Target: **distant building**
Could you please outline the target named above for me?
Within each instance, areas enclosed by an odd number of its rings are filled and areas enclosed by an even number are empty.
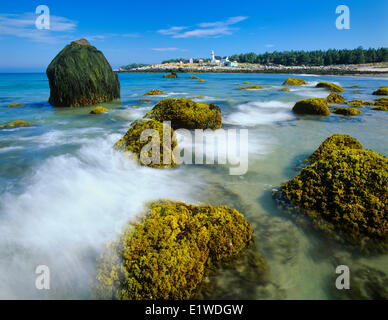
[[[238,65],[237,61],[228,61],[230,60],[224,62],[224,66],[226,66],[237,67]]]
[[[211,56],[211,62],[214,63],[219,63],[220,61],[218,58],[217,60],[214,54],[214,52],[212,49]]]
[[[226,64],[224,63],[229,62],[229,58],[226,56],[227,57],[223,57],[220,61],[220,62]]]
[[[187,58],[189,59],[185,59],[184,62],[186,64],[192,64],[193,62],[193,58]]]

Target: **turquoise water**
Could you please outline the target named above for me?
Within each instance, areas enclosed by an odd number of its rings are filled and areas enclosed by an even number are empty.
[[[103,115],[89,115],[91,107],[75,109],[54,108],[48,104],[49,90],[46,74],[0,74],[0,124],[16,120],[30,121],[34,126],[0,131],[0,298],[89,298],[89,282],[95,274],[94,261],[106,241],[113,239],[126,221],[135,217],[145,201],[160,198],[228,205],[242,211],[254,227],[259,250],[269,262],[271,282],[266,288],[258,286],[247,296],[243,294],[245,284],[238,290],[232,291],[230,298],[246,297],[254,299],[338,299],[338,292],[333,292],[336,265],[346,264],[358,274],[366,270],[371,274],[379,274],[372,281],[357,275],[357,280],[377,289],[380,282],[387,279],[388,254],[375,257],[355,256],[340,247],[328,246],[324,238],[301,229],[278,208],[271,197],[271,190],[296,175],[295,165],[314,151],[327,136],[336,133],[345,133],[354,136],[367,148],[387,156],[388,114],[363,107],[361,115],[350,118],[332,114],[327,117],[296,117],[290,112],[296,100],[306,98],[327,96],[329,92],[314,87],[318,81],[336,82],[345,88],[344,96],[346,100],[359,99],[373,101],[375,97],[370,94],[378,87],[388,85],[388,78],[319,76],[303,75],[309,84],[284,92],[279,90],[287,75],[233,74],[198,74],[204,83],[188,79],[189,75],[183,75],[178,79],[163,79],[161,74],[119,74],[122,100],[104,104],[110,111]],[[191,97],[202,96],[195,101],[215,104],[221,107],[223,115],[223,128],[249,129],[249,170],[244,176],[230,176],[226,165],[185,165],[175,170],[157,170],[141,167],[111,148],[126,131],[132,121],[142,117],[160,99],[166,97]],[[44,292],[35,289],[35,269],[37,265],[48,265],[51,272],[51,289]],[[162,89],[165,95],[151,97],[151,102],[135,101],[150,89]],[[245,81],[264,86],[261,90],[235,90]],[[373,298],[373,290],[365,293],[366,297]],[[22,103],[22,106],[8,107],[10,103]],[[358,84],[359,88],[347,88]]]

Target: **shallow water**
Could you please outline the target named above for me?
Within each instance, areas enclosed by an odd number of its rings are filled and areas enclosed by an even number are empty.
[[[296,100],[313,97],[326,97],[329,92],[314,87],[316,83],[323,80],[337,83],[346,88],[344,94],[345,100],[360,99],[373,101],[375,97],[370,94],[378,87],[388,85],[388,78],[319,76],[303,76],[309,83],[303,86],[292,88],[290,92],[278,91],[287,75],[233,74],[199,74],[206,82],[200,83],[183,75],[178,79],[163,79],[161,74],[120,74],[122,101],[102,104],[111,111],[103,115],[88,115],[91,108],[69,109],[55,109],[48,104],[49,89],[46,74],[0,74],[0,124],[18,119],[32,122],[34,127],[0,130],[0,298],[89,298],[89,282],[95,274],[94,262],[104,243],[114,238],[125,222],[135,217],[145,201],[161,198],[228,205],[242,211],[254,227],[259,250],[269,263],[271,284],[264,288],[259,286],[248,298],[265,299],[331,299],[339,297],[333,292],[336,265],[347,264],[353,271],[362,268],[381,271],[378,277],[383,280],[387,277],[388,255],[373,257],[356,256],[342,248],[329,245],[323,236],[302,229],[277,207],[271,196],[271,190],[297,174],[295,167],[299,161],[312,153],[327,136],[336,133],[344,133],[356,137],[365,147],[387,156],[388,117],[386,112],[373,111],[368,107],[361,108],[363,114],[350,118],[332,114],[327,117],[298,117],[292,114],[291,109]],[[142,117],[162,97],[190,97],[203,96],[196,101],[216,104],[222,108],[224,128],[249,129],[249,170],[244,176],[231,176],[226,165],[185,165],[175,170],[157,170],[141,167],[112,149],[114,142],[124,134],[132,121]],[[42,264],[51,267],[51,290],[43,292],[35,289],[35,267]],[[167,93],[163,96],[151,97],[151,102],[136,102],[145,92],[157,88]],[[262,90],[235,90],[245,81],[263,86]],[[23,106],[7,107],[11,103],[23,103]],[[359,88],[347,89],[352,85],[359,85]]]

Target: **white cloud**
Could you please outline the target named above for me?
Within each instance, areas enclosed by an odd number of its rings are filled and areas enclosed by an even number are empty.
[[[275,45],[273,44],[266,44],[265,47],[270,48],[275,47]]]
[[[169,48],[153,48],[150,50],[157,51],[162,51],[160,52],[167,51],[177,51],[182,49],[171,47]]]
[[[193,27],[174,26],[168,29],[161,29],[156,32],[163,34],[171,36],[174,38],[204,37],[216,37],[224,35],[230,35],[238,29],[231,26],[247,19],[249,17],[241,16],[235,16],[222,21],[200,23]]]

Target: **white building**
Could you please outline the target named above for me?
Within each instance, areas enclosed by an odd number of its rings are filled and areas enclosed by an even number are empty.
[[[216,59],[215,60],[215,55],[213,50],[212,49],[211,56],[211,62],[214,63],[218,63],[221,61]]]

